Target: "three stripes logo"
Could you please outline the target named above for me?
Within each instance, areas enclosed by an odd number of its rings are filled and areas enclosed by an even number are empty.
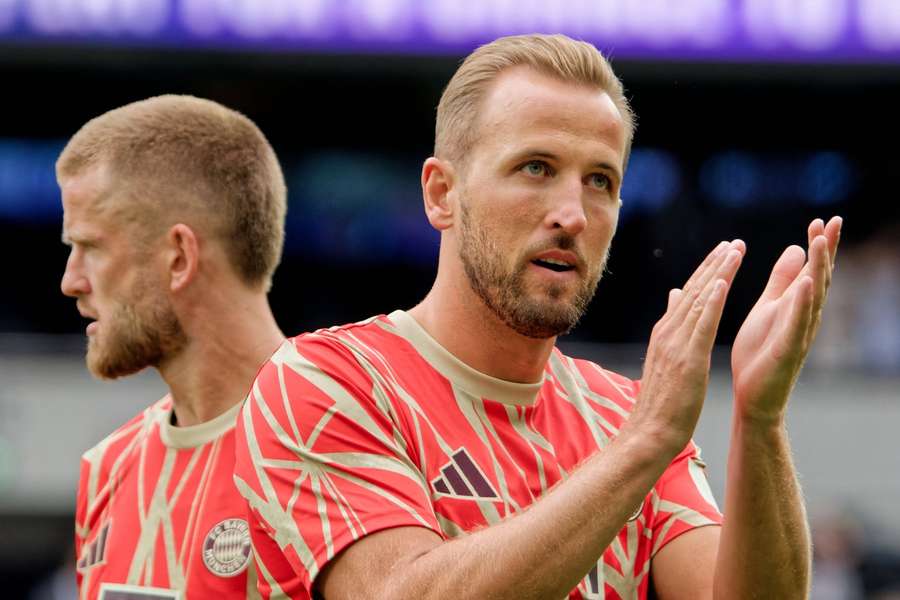
[[[102,528],[96,538],[84,547],[77,563],[77,570],[83,573],[95,565],[105,562],[105,553],[110,527],[110,522],[107,522]]]
[[[500,500],[499,496],[481,470],[468,454],[465,449],[461,448],[452,454],[450,461],[439,470],[441,474],[431,481],[431,485],[437,495],[469,500]]]

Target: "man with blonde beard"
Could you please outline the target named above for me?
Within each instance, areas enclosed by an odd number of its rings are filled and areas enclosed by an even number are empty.
[[[160,96],[117,108],[88,122],[69,142],[56,163],[64,210],[63,240],[71,249],[61,284],[62,293],[76,299],[79,312],[87,319],[87,366],[96,377],[114,379],[154,366],[169,387],[169,393],[83,455],[76,513],[77,575],[80,599],[170,599],[256,596],[249,531],[233,481],[235,417],[256,371],[283,339],[268,304],[267,293],[281,254],[286,203],[284,179],[274,151],[258,128],[246,117],[214,102],[186,96]]]
[[[574,327],[595,289],[617,224],[620,190],[634,125],[620,82],[595,47],[557,35],[502,38],[470,54],[449,83],[438,106],[435,154],[424,162],[421,177],[426,217],[442,237],[435,285],[419,305],[358,323],[299,336],[285,342],[260,372],[239,419],[235,481],[247,502],[262,595],[320,596],[328,600],[522,599],[597,598],[628,600],[655,594],[665,600],[762,598],[793,599],[807,596],[810,566],[809,536],[783,421],[789,395],[817,329],[837,246],[841,219],[815,220],[808,229],[809,251],[789,246],[774,266],[769,284],[737,334],[732,351],[735,404],[723,521],[705,479],[699,453],[691,439],[706,393],[711,351],[728,290],[745,253],[742,241],[720,242],[681,289],[671,291],[666,312],[653,329],[640,383],[568,356],[555,349],[556,337]]]

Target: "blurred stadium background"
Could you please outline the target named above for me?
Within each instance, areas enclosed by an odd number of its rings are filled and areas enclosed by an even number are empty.
[[[80,453],[163,393],[163,386],[153,371],[114,384],[93,381],[83,368],[83,321],[57,288],[68,250],[60,243],[61,209],[52,166],[64,143],[86,120],[116,106],[159,93],[186,93],[212,98],[248,114],[267,133],[283,163],[290,191],[286,252],[271,297],[276,315],[288,335],[413,305],[429,289],[438,242],[421,213],[419,166],[432,149],[434,106],[460,58],[480,43],[511,32],[563,32],[592,42],[611,55],[640,119],[635,148],[625,183],[623,212],[607,275],[584,323],[561,344],[636,378],[646,340],[667,296],[718,239],[744,238],[750,249],[723,320],[708,402],[697,434],[718,499],[722,496],[730,413],[728,345],[784,245],[804,242],[805,225],[815,216],[844,215],[845,228],[832,295],[817,348],[798,386],[788,421],[817,540],[815,599],[891,598],[900,592],[900,198],[900,1],[887,0],[0,0],[0,255],[4,264],[0,302],[0,577],[6,597],[52,598],[55,572],[67,583],[74,498]]]

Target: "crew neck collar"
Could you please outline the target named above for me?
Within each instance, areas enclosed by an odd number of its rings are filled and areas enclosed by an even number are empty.
[[[394,324],[397,333],[409,341],[422,356],[440,373],[455,385],[475,396],[507,404],[521,406],[529,406],[533,405],[544,382],[530,383],[520,383],[503,380],[481,372],[467,365],[451,353],[438,342],[406,311],[397,310],[388,315],[388,319]]]
[[[165,446],[176,449],[193,448],[203,445],[219,437],[234,427],[243,403],[239,402],[234,406],[218,416],[208,421],[195,425],[183,427],[172,425],[173,403],[161,416],[160,431],[161,439]]]

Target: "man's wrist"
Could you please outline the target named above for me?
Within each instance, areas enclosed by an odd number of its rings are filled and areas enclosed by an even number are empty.
[[[732,431],[733,439],[740,437],[743,441],[756,440],[762,443],[767,443],[786,434],[786,426],[785,415],[783,411],[777,414],[770,414],[742,412],[736,410],[733,418]]]
[[[788,398],[766,398],[761,401],[757,399],[752,401],[741,397],[737,392],[733,390],[734,404],[734,420],[746,428],[759,431],[780,430],[785,427],[786,410],[788,402]]]
[[[651,426],[645,423],[641,424],[626,422],[616,439],[616,444],[622,447],[623,451],[641,468],[665,467],[681,452],[690,440],[690,436],[686,437],[670,428],[659,426]]]

